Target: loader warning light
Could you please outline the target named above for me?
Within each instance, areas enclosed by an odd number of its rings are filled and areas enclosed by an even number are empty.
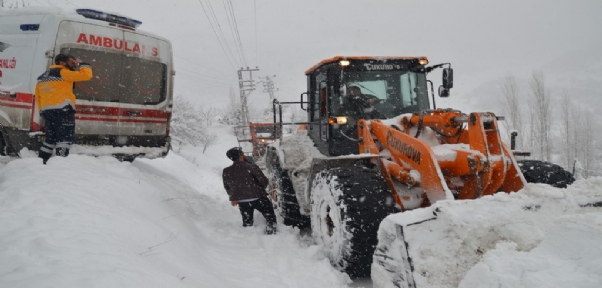
[[[419,60],[419,64],[422,65],[427,65],[429,62],[427,58],[420,58]]]
[[[118,15],[107,13],[101,11],[90,9],[77,9],[76,12],[81,15],[87,18],[99,20],[119,24],[124,25],[130,27],[136,28],[143,23],[138,20]]]

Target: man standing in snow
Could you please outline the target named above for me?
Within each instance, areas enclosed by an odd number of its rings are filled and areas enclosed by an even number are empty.
[[[241,148],[235,147],[227,151],[226,156],[233,161],[232,165],[223,169],[222,175],[224,188],[225,188],[232,206],[238,205],[243,221],[243,227],[253,226],[253,216],[254,210],[258,210],[265,218],[267,223],[265,234],[276,234],[276,218],[272,204],[265,190],[269,181],[257,165],[247,162]]]
[[[36,104],[40,112],[40,116],[45,120],[46,135],[45,140],[39,151],[38,156],[43,159],[44,165],[51,156],[54,149],[56,148],[56,155],[66,157],[69,153],[69,146],[74,143],[75,121],[75,106],[76,98],[73,92],[73,88],[74,82],[89,81],[93,76],[90,65],[73,56],[64,54],[60,54],[55,57],[55,65],[50,66],[49,70],[40,75],[37,80],[35,95]]]

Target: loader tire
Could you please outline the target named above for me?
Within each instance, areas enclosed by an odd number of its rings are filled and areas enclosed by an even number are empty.
[[[529,183],[541,183],[548,184],[554,187],[561,188],[565,188],[576,180],[571,173],[565,170],[560,166],[548,162],[536,160],[518,160],[517,163],[525,179]]]
[[[311,197],[312,201],[311,222],[313,236],[318,244],[323,245],[325,253],[334,267],[352,277],[365,277],[370,275],[370,268],[377,243],[377,234],[380,223],[386,216],[396,211],[390,190],[378,171],[362,167],[342,167],[321,171],[312,182]]]
[[[0,156],[5,156],[9,155],[7,154],[6,143],[4,139],[4,136],[2,132],[0,132]]]
[[[269,155],[273,158],[266,159],[266,164],[269,165],[270,184],[276,191],[276,199],[271,199],[277,203],[279,213],[283,219],[283,225],[292,226],[302,228],[310,227],[310,221],[309,217],[301,214],[300,212],[300,208],[293,185],[287,171],[281,168],[279,160],[273,155]]]

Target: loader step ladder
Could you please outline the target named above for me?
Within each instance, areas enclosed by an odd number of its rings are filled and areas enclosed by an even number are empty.
[[[303,107],[303,104],[309,104],[309,102],[302,101],[294,102],[279,102],[276,98],[273,101],[273,120],[275,132],[278,130],[282,132],[284,125],[307,125],[309,122],[283,122],[283,111],[282,106],[285,105],[300,104],[302,110],[307,111],[307,109]],[[282,133],[278,134],[274,134],[279,136],[278,139],[282,139]]]

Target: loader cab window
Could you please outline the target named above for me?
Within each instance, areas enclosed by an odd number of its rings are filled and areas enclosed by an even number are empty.
[[[322,72],[317,74],[315,78],[314,88],[312,92],[312,120],[317,120],[326,116],[326,105],[327,85],[326,78],[327,80],[326,72]]]
[[[411,113],[429,109],[428,96],[426,82],[426,75],[422,73],[403,71],[345,71],[343,78],[343,82],[346,87],[358,87],[361,91],[363,101],[369,103],[358,103],[345,95],[341,95],[337,101],[336,105],[333,104],[333,112],[340,115],[349,114],[357,114],[363,111],[370,111],[369,115],[364,115],[364,117],[373,118],[391,118],[406,113]]]
[[[75,48],[63,48],[60,53],[71,54],[77,56],[85,62],[90,63],[92,67],[94,76],[91,81],[83,82],[79,82],[75,84],[74,91],[78,99],[103,102],[114,102],[147,105],[151,105],[161,103],[166,99],[167,73],[167,65],[163,63],[136,57],[129,57],[125,55],[101,51],[97,51]]]

